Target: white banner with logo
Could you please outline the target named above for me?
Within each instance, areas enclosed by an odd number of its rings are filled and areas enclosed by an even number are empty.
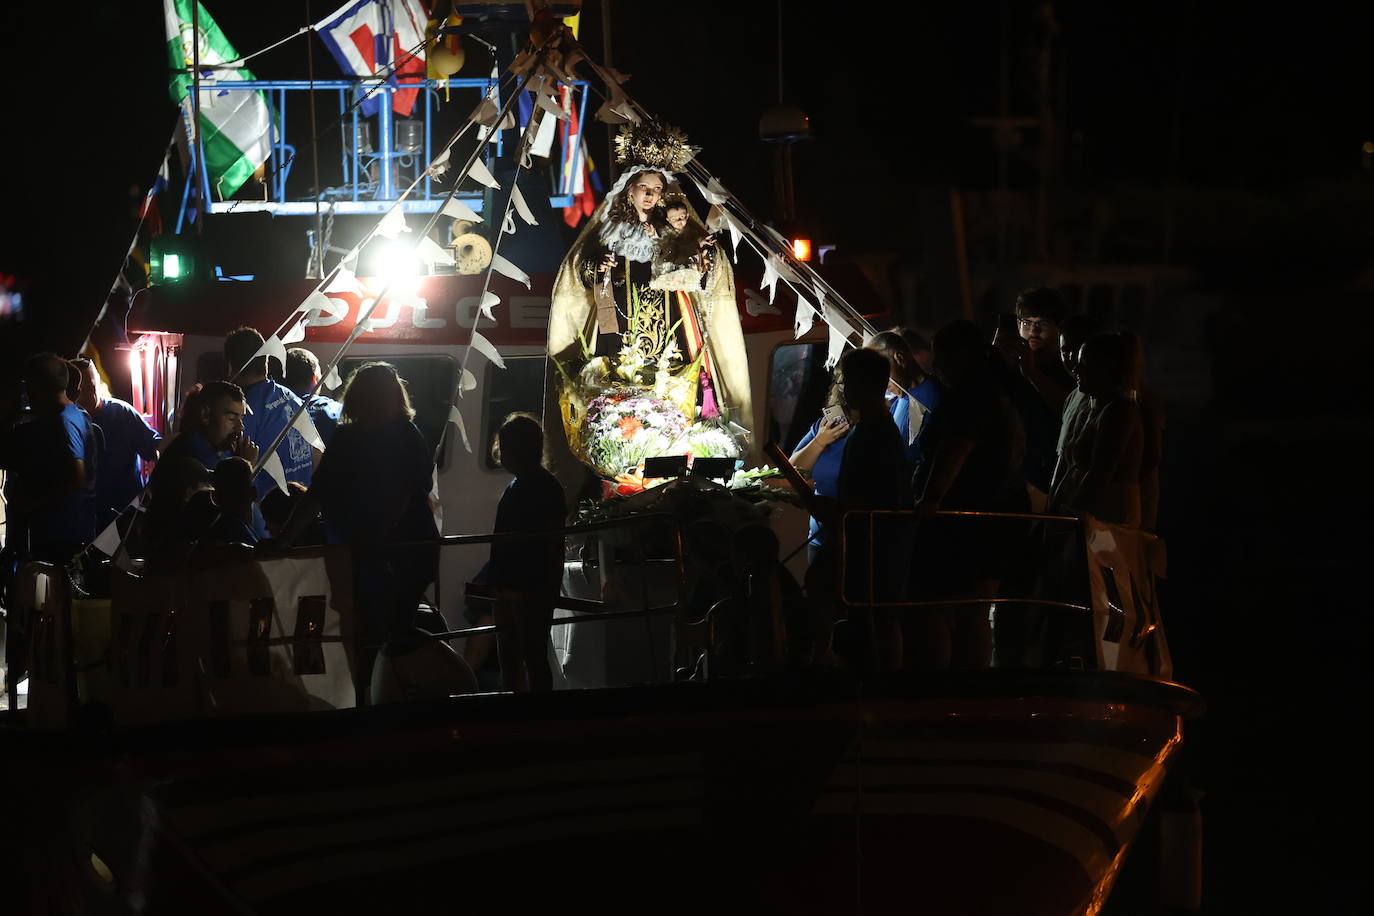
[[[1167,573],[1166,552],[1163,542],[1155,535],[1132,528],[1108,524],[1087,516],[1083,525],[1091,593],[1098,668],[1172,679],[1172,663],[1159,612],[1158,583]]]

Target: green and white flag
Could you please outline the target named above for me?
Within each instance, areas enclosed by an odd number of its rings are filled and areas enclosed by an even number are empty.
[[[210,182],[222,200],[231,197],[270,156],[273,119],[266,97],[261,91],[234,90],[215,85],[207,86],[204,72],[200,94],[200,133]],[[193,0],[163,0],[169,62],[173,73],[170,86],[172,100],[187,107],[193,81],[190,69],[193,63]],[[203,70],[239,58],[238,54],[201,3],[199,17],[199,62]],[[212,70],[210,78],[219,84],[257,79],[246,67]]]

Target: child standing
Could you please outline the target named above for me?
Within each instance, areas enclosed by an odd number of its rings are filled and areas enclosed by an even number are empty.
[[[554,607],[560,592],[563,564],[563,538],[556,533],[543,538],[501,540],[492,544],[488,582],[496,589],[495,622],[498,627],[497,650],[506,689],[539,692],[552,690],[552,675],[548,661],[547,648]],[[498,505],[493,533],[556,531],[564,526],[566,508],[563,487],[543,465],[544,440],[542,428],[536,419],[524,413],[508,416],[498,433],[493,456],[513,477]]]

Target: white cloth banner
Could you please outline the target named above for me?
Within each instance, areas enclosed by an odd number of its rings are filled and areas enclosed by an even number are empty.
[[[1085,515],[1083,527],[1089,574],[1098,668],[1166,679],[1172,679],[1172,663],[1159,612],[1157,582],[1167,575],[1167,558],[1163,542],[1155,536],[1134,528],[1107,524]]]

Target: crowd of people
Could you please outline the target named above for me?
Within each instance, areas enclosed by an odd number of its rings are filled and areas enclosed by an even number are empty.
[[[847,648],[827,627],[843,615],[844,601],[876,606],[847,616],[850,661],[881,669],[987,666],[993,653],[988,607],[966,599],[995,596],[1006,583],[1035,587],[1042,571],[1033,559],[1054,552],[1055,537],[1028,522],[1031,512],[1092,517],[1104,522],[1152,529],[1157,512],[1163,409],[1144,385],[1143,345],[1137,334],[1104,332],[1086,315],[1069,315],[1058,291],[1043,287],[1024,290],[989,342],[973,322],[959,320],[940,329],[929,344],[917,333],[899,328],[878,333],[864,349],[846,352],[837,366],[828,405],[792,453],[790,462],[813,482],[808,599],[824,607],[810,650],[813,663],[835,663]],[[999,649],[1014,659],[1033,639],[1038,617],[1029,612],[999,628]],[[915,518],[874,516],[872,527],[843,523],[844,513],[855,510],[914,510]],[[906,600],[935,601],[934,611],[900,617],[875,605]],[[941,606],[937,599],[957,596],[967,603]],[[996,514],[962,518],[943,511]]]
[[[928,340],[907,328],[884,331],[840,359],[825,408],[791,453],[791,464],[812,483],[806,588],[793,583],[778,559],[777,538],[744,531],[736,551],[738,591],[756,594],[758,581],[802,611],[782,612],[792,664],[886,669],[988,665],[993,649],[987,606],[967,600],[994,597],[1005,584],[1031,582],[1054,539],[1032,529],[1028,513],[1088,515],[1105,522],[1152,529],[1156,518],[1163,412],[1144,384],[1143,344],[1134,333],[1105,333],[1086,315],[1069,315],[1057,290],[1026,289],[990,341],[971,321],[953,321]],[[353,553],[363,681],[378,646],[405,638],[438,571],[438,548],[432,491],[433,455],[416,425],[405,380],[386,362],[365,363],[350,375],[338,402],[317,393],[320,363],[302,347],[288,350],[284,366],[269,363],[260,332],[244,326],[223,341],[229,377],[197,386],[184,398],[175,436],[165,441],[134,407],[110,395],[92,361],[38,353],[25,364],[26,410],[13,390],[0,405],[0,464],[6,471],[8,569],[17,555],[78,567],[88,545],[113,522],[123,548],[155,571],[221,562],[255,549],[341,542],[371,548]],[[534,541],[498,541],[480,578],[491,591],[491,609],[474,622],[497,623],[503,635],[496,646],[505,685],[520,689],[551,689],[546,644],[562,571],[561,537]],[[514,475],[494,518],[495,532],[553,531],[565,523],[564,489],[544,467],[544,430],[531,415],[512,415],[496,436],[496,459]],[[998,628],[999,653],[1024,650],[1040,620],[1029,614]],[[881,607],[916,599],[937,602],[934,610],[914,616]],[[906,510],[893,516],[848,517],[854,510]],[[469,649],[486,656],[490,642],[476,638]],[[974,520],[943,511],[1001,514]],[[157,462],[145,487],[145,463]]]
[[[115,532],[102,548],[139,558],[149,574],[212,565],[283,547],[341,543],[371,548],[354,552],[354,597],[358,609],[359,684],[365,688],[379,647],[409,634],[438,566],[437,528],[432,497],[433,454],[414,421],[407,383],[388,362],[368,362],[351,373],[338,401],[316,393],[321,369],[315,355],[300,347],[288,350],[284,368],[264,354],[260,332],[244,326],[227,335],[223,347],[230,377],[196,385],[183,400],[174,436],[165,440],[133,406],[110,396],[93,362],[41,352],[24,365],[23,389],[9,389],[0,410],[0,468],[5,471],[6,531],[4,569],[26,558],[68,567],[78,587],[94,593],[103,587],[104,554],[88,548],[105,531]],[[522,625],[547,637],[562,556],[543,564],[544,575],[500,543],[492,548],[490,581],[503,587],[496,614],[517,633],[501,643],[501,658],[514,684],[549,690],[549,668],[518,633]],[[500,430],[500,462],[516,475],[497,512],[496,531],[563,526],[563,490],[542,466],[543,432],[536,420],[515,416]],[[268,462],[258,459],[269,448],[276,449]],[[313,447],[312,427],[324,449]]]

